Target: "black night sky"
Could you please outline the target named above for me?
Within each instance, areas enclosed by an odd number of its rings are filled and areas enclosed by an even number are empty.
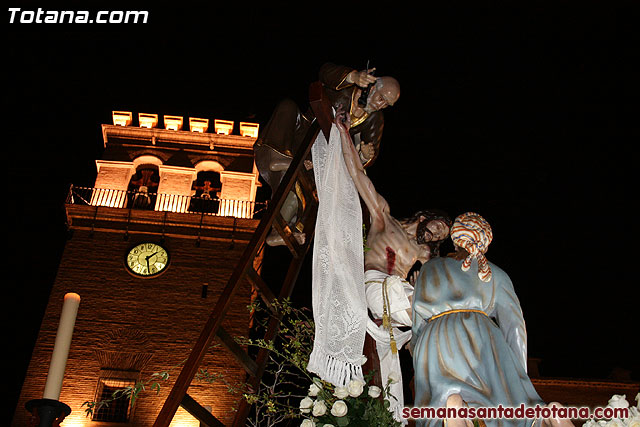
[[[385,110],[385,128],[380,157],[368,173],[396,217],[403,217],[427,207],[443,208],[453,216],[466,211],[477,211],[492,224],[495,238],[486,256],[509,273],[521,301],[529,332],[529,357],[542,358],[541,375],[586,378],[607,378],[615,367],[628,371],[638,381],[638,280],[631,274],[638,263],[631,230],[635,219],[630,202],[637,197],[630,150],[638,131],[618,110],[626,98],[618,83],[632,72],[619,37],[629,36],[618,28],[615,10],[589,3],[544,2],[525,6],[454,3],[450,8],[370,5],[363,11],[345,2],[339,7],[321,2],[288,7],[265,2],[260,6],[191,5],[182,1],[171,6],[96,6],[90,10],[149,9],[148,24],[9,24],[5,11],[4,98],[4,181],[8,257],[4,269],[5,313],[15,319],[5,322],[6,339],[5,394],[12,414],[65,241],[64,200],[70,184],[92,186],[96,161],[103,151],[100,123],[110,123],[112,109],[266,123],[276,102],[289,96],[305,107],[307,89],[326,60],[363,69],[369,59],[379,75],[391,75],[399,79],[403,92],[396,106]],[[310,286],[299,282],[296,292],[302,301],[309,298]],[[47,9],[86,9],[86,3],[66,4]],[[19,3],[23,10],[36,10],[44,5]]]

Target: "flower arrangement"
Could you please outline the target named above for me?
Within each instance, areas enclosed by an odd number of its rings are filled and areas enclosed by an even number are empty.
[[[304,418],[300,427],[329,427],[348,426],[361,427],[378,426],[401,426],[400,422],[396,421],[389,409],[390,403],[388,399],[389,386],[394,380],[392,376],[384,390],[375,385],[367,384],[371,380],[369,375],[364,381],[352,380],[345,386],[336,386],[318,378],[314,378],[305,397],[300,402],[299,409]]]
[[[351,381],[346,387],[337,387],[312,375],[306,368],[313,345],[315,326],[307,311],[291,307],[289,300],[275,301],[277,313],[281,314],[282,322],[277,339],[269,342],[262,340],[242,340],[238,342],[253,347],[270,350],[267,372],[258,390],[243,393],[244,398],[260,412],[259,417],[249,421],[248,425],[262,426],[275,425],[286,420],[302,419],[301,426],[308,427],[367,426],[401,427],[401,423],[394,420],[393,415],[388,409],[389,384],[397,380],[397,376],[391,373],[389,383],[384,389],[375,385],[370,384],[373,372],[365,376],[364,381]],[[256,312],[265,314],[270,318],[271,314],[258,304],[252,307]]]
[[[636,407],[630,406],[629,402],[626,399],[626,395],[613,395],[606,407],[613,408],[629,408],[628,417],[623,419],[613,418],[609,420],[600,420],[596,421],[592,419],[586,421],[583,425],[583,427],[640,427],[640,393],[638,393],[635,398],[637,402]]]

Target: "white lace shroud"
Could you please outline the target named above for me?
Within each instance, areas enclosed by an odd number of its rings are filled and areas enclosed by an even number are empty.
[[[337,386],[345,386],[352,379],[363,380],[362,366],[363,358],[363,348],[366,330],[367,312],[364,282],[364,263],[362,227],[362,213],[358,193],[344,162],[339,131],[333,124],[328,145],[324,136],[320,131],[312,149],[312,159],[319,201],[315,232],[312,271],[312,302],[315,331],[314,347],[309,359],[308,370],[317,374],[320,378]]]

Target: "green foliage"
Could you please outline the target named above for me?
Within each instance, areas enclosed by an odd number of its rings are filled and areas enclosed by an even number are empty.
[[[269,308],[257,301],[248,307],[253,316],[256,327],[256,336],[263,336],[269,322],[274,318],[280,321],[279,332],[273,340],[269,340],[246,337],[235,337],[236,342],[254,352],[265,349],[269,351],[265,372],[256,390],[243,383],[230,384],[221,372],[211,372],[205,368],[200,369],[194,379],[204,383],[224,383],[228,392],[243,398],[253,407],[246,425],[254,427],[282,426],[290,422],[299,423],[301,418],[307,419],[307,424],[314,422],[316,426],[331,424],[335,426],[400,426],[388,411],[389,403],[384,397],[388,391],[388,385],[380,398],[369,397],[370,385],[363,385],[362,393],[356,397],[350,396],[340,399],[334,395],[335,387],[331,384],[314,377],[306,370],[313,345],[315,326],[309,310],[294,308],[288,300],[274,301]],[[162,384],[168,380],[173,371],[184,364],[186,359],[179,364],[165,371],[152,374],[147,380],[136,381],[135,385],[118,390],[108,399],[101,401],[84,401],[86,415],[90,416],[104,405],[108,405],[116,399],[129,397],[132,407],[145,391],[160,393]],[[302,412],[300,402],[309,395],[311,383],[321,388],[314,400],[322,400],[327,409],[323,416],[314,416],[311,410]],[[347,412],[344,416],[331,415],[331,408],[339,399],[346,404]],[[370,381],[372,374],[364,379]]]
[[[107,407],[115,400],[125,398],[129,398],[131,407],[133,407],[140,393],[148,389],[154,391],[158,394],[160,391],[160,382],[169,380],[170,375],[168,370],[163,372],[152,374],[149,379],[142,381],[136,381],[134,385],[119,389],[114,391],[109,398],[99,401],[86,401],[82,404],[82,408],[86,406],[85,413],[87,417],[92,416],[97,411],[104,406]]]
[[[258,301],[248,307],[254,314],[256,325],[256,335],[263,336],[269,322],[275,318],[280,321],[280,327],[277,335],[273,340],[255,339],[240,337],[235,338],[238,343],[256,351],[263,349],[270,350],[265,372],[256,391],[244,388],[242,395],[253,408],[247,423],[250,426],[268,426],[283,425],[288,421],[300,417],[298,402],[305,394],[311,378],[306,370],[313,345],[315,326],[308,309],[299,309],[292,306],[289,299],[274,301],[270,308]]]
[[[330,424],[337,426],[378,426],[393,427],[402,425],[393,419],[392,413],[387,409],[391,403],[387,400],[389,385],[383,390],[376,390],[375,386],[369,385],[374,373],[367,375],[361,387],[354,385],[349,396],[343,396],[344,390],[337,391],[333,385],[316,377],[312,377],[306,369],[313,346],[315,327],[308,310],[295,308],[286,300],[274,304],[272,313],[258,305],[249,308],[267,314],[266,319],[276,316],[281,317],[282,321],[278,337],[272,343],[261,340],[239,341],[245,344],[270,349],[270,357],[266,370],[270,375],[265,378],[257,392],[244,394],[247,401],[256,407],[256,416],[248,424],[254,426],[273,426],[287,419],[307,419],[306,424],[319,426]],[[344,403],[347,413],[340,416],[332,414],[331,410],[338,400]],[[307,408],[300,402],[319,402],[315,411],[313,407]],[[275,417],[268,418],[270,411],[283,415],[276,421]],[[325,408],[321,416],[320,414],[323,404]],[[355,391],[361,391],[357,396]]]
[[[172,372],[183,365],[187,361],[185,360],[165,371],[153,373],[146,379],[136,381],[134,385],[125,387],[114,391],[109,398],[98,401],[87,401],[83,402],[82,407],[86,407],[84,411],[86,416],[90,417],[97,411],[104,406],[108,407],[112,402],[118,399],[127,398],[130,400],[130,406],[132,409],[142,392],[147,391],[155,392],[155,396],[160,393],[162,383],[168,381]],[[201,370],[196,375],[196,379],[204,379],[209,378],[207,382],[212,382],[213,375],[208,374],[206,370]]]

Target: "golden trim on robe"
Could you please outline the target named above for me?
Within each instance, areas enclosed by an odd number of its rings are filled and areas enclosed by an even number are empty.
[[[351,122],[351,128],[353,128],[359,125],[365,121],[368,118],[369,114],[365,111],[363,115],[361,117],[357,118],[355,117],[353,112],[354,108],[354,105],[357,105],[357,99],[355,99],[355,95],[357,91],[354,87],[354,90],[352,91],[351,100],[350,112]]]
[[[489,317],[484,311],[476,309],[455,309],[451,310],[448,310],[432,316],[427,320],[429,322],[443,316],[456,313],[463,313],[467,312],[471,313],[479,313]]]
[[[351,71],[346,71],[346,73],[342,78],[338,84],[335,88],[335,90],[339,90],[338,91],[346,88],[350,86],[351,85],[356,85],[354,83],[350,83],[346,80],[349,74],[355,70],[349,70]]]

